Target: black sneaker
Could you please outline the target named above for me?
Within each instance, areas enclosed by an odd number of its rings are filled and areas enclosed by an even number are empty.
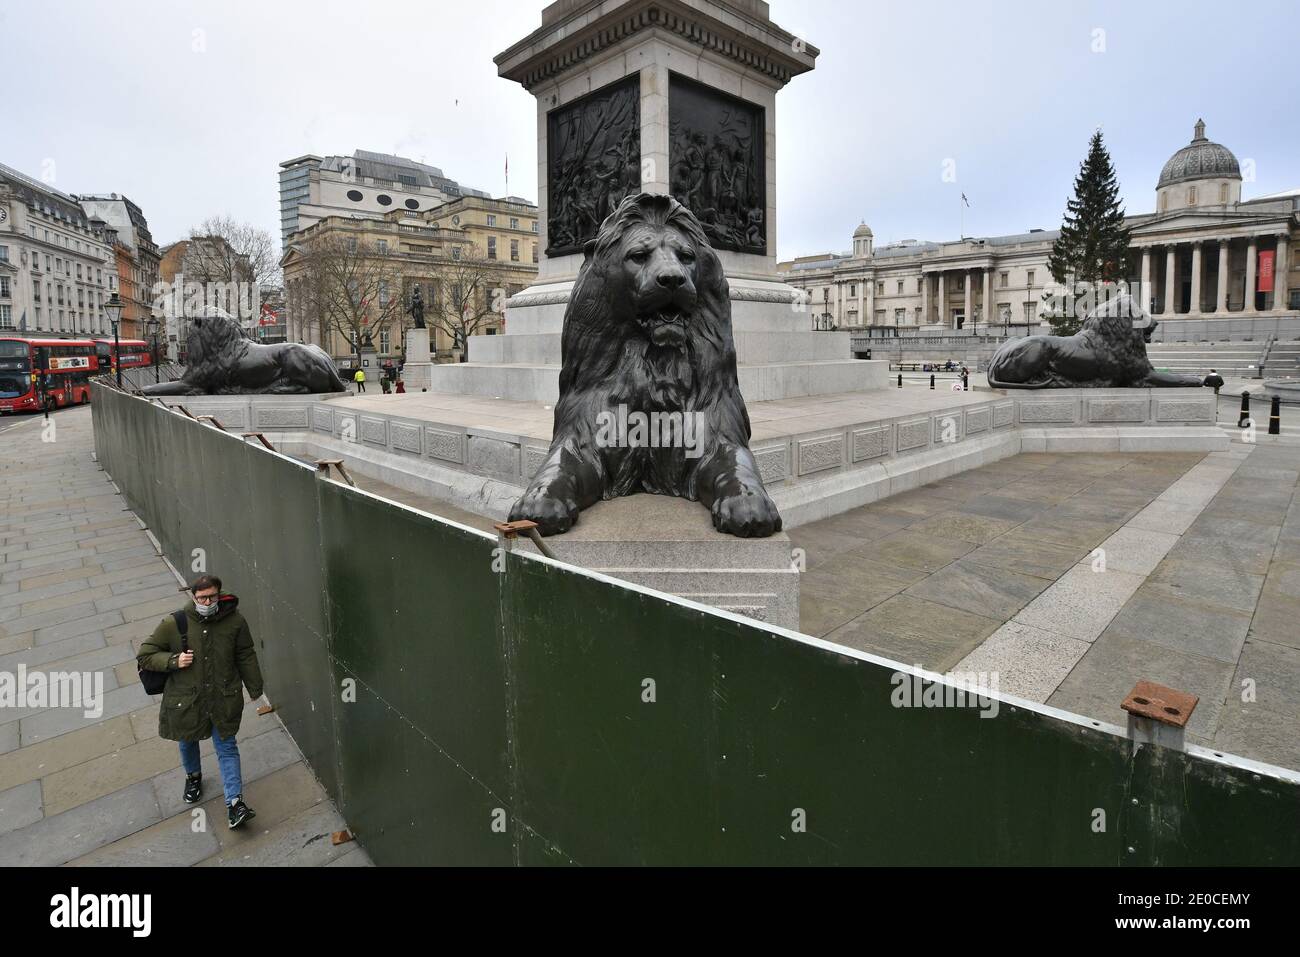
[[[228,828],[234,829],[240,826],[249,819],[255,817],[255,812],[251,809],[243,802],[242,797],[238,797],[228,808]]]
[[[194,772],[196,773],[186,775],[183,797],[184,801],[191,804],[199,800],[201,793],[201,772]]]

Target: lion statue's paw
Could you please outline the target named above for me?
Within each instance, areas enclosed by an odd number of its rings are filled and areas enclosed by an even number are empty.
[[[714,528],[719,531],[742,537],[767,537],[782,529],[782,520],[775,505],[763,490],[744,489],[738,493],[716,499],[711,509]]]
[[[539,489],[530,489],[516,502],[509,515],[508,521],[528,520],[537,523],[539,533],[544,536],[559,534],[567,531],[577,523],[579,510],[576,501],[552,496]]]

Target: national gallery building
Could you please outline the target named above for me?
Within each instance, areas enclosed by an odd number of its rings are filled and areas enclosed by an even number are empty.
[[[1242,319],[1274,320],[1300,313],[1300,276],[1295,272],[1300,189],[1242,201],[1242,174],[1232,151],[1206,138],[1204,122],[1197,121],[1191,142],[1176,152],[1163,167],[1156,188],[1156,212],[1126,217],[1131,234],[1128,282],[1142,283],[1143,297],[1158,318],[1232,320],[1238,330]],[[809,296],[808,307],[817,328],[911,327],[908,332],[927,333],[958,329],[995,334],[1038,324],[1044,290],[1052,280],[1047,264],[1058,231],[1034,230],[1028,233],[935,243],[906,240],[875,248],[871,229],[864,223],[853,232],[852,253],[810,255],[777,265],[784,278]],[[1265,334],[1276,322],[1259,323]]]

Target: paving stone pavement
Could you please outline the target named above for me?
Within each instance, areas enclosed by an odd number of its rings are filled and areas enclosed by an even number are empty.
[[[1300,767],[1300,446],[1261,437],[1253,445],[1235,441],[1227,451],[1213,453],[1023,454],[790,531],[790,540],[807,551],[808,569],[801,579],[801,629],[810,634],[935,671],[996,673],[1002,691],[1123,726],[1120,703],[1136,681],[1144,678],[1197,694],[1201,699],[1188,725],[1189,741],[1288,767]]]
[[[247,702],[239,736],[246,799],[258,816],[237,832],[226,828],[219,773],[209,739],[201,745],[206,801],[190,807],[181,801],[182,777],[176,743],[157,737],[158,702],[144,693],[135,674],[134,653],[162,616],[180,603],[174,576],[103,471],[94,463],[90,410],[62,409],[49,418],[31,417],[0,420],[0,671],[83,672],[102,683],[102,714],[88,719],[80,709],[0,707],[0,865],[370,865],[369,857],[356,842],[333,847],[328,833],[346,826],[275,715],[257,716],[255,702]],[[196,810],[202,809],[206,828],[195,831]]]

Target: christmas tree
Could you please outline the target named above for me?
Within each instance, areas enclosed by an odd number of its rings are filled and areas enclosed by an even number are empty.
[[[1092,291],[1094,305],[1102,299],[1101,285],[1126,279],[1130,238],[1119,196],[1119,187],[1113,165],[1099,129],[1092,135],[1088,154],[1075,178],[1073,198],[1069,199],[1060,232],[1048,261],[1048,268],[1057,284],[1066,292],[1070,304],[1077,302],[1080,294]],[[1062,309],[1057,302],[1045,315],[1057,334],[1066,335],[1077,331],[1082,317],[1074,308]]]

